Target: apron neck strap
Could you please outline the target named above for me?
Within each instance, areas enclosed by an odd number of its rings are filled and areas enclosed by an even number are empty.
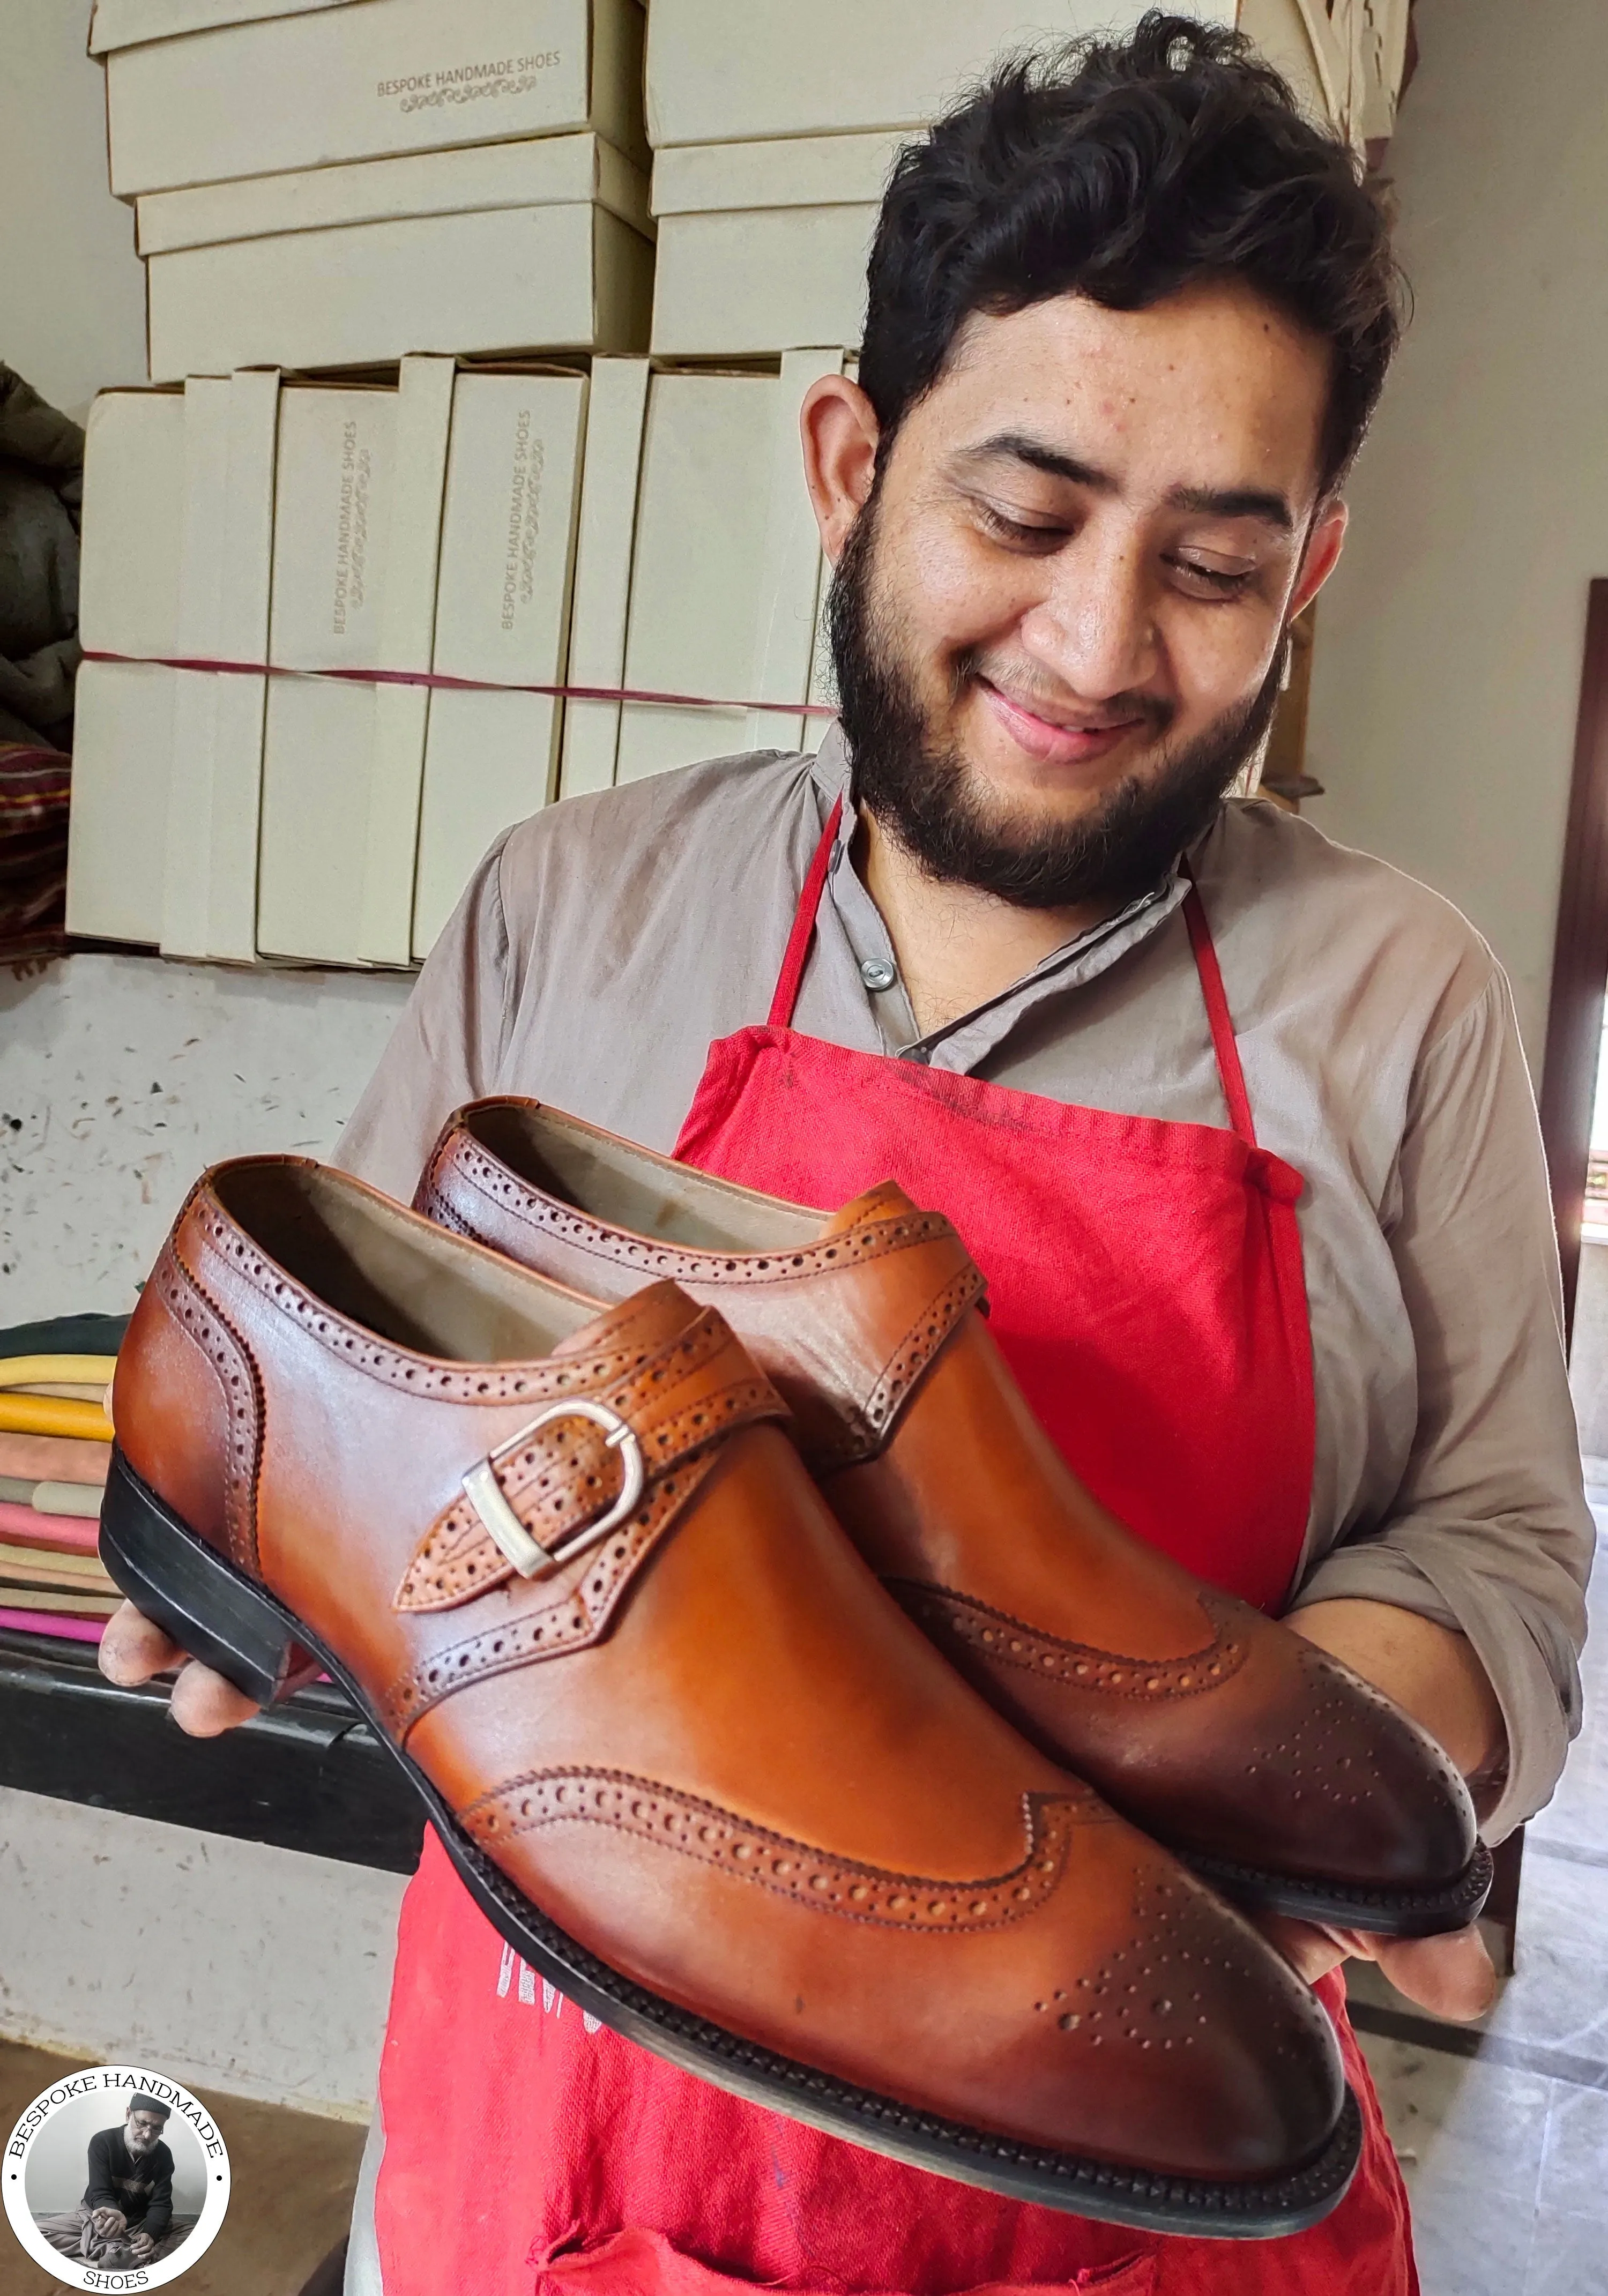
[[[817,914],[829,872],[843,808],[841,794],[832,808],[805,880],[774,994],[767,1025],[779,1029],[790,1027],[816,929]]]
[[[1252,1146],[1257,1144],[1251,1112],[1227,996],[1210,931],[1188,861],[1182,865],[1190,882],[1183,909],[1207,1013],[1222,1091],[1234,1131]],[[841,794],[831,809],[805,879],[773,996],[767,1025],[778,1029],[790,1028],[813,940],[843,811]]]
[[[1186,859],[1182,865],[1190,885],[1182,906],[1208,1016],[1221,1088],[1233,1130],[1251,1146],[1257,1145],[1254,1126],[1230,1010],[1212,937],[1192,869]]]

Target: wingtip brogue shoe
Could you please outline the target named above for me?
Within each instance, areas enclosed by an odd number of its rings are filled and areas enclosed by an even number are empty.
[[[1074,1479],[1034,1417],[982,1317],[983,1281],[949,1223],[885,1185],[829,1217],[708,1177],[534,1102],[504,1097],[469,1104],[447,1122],[422,1177],[415,1205],[431,1218],[558,1280],[611,1298],[657,1275],[722,1309],[789,1404],[800,1451],[864,1557],[951,1662],[1016,1726],[1246,1906],[1386,1933],[1427,1934],[1463,1926],[1480,1911],[1490,1876],[1465,1784],[1429,1735],[1342,1664],[1135,1538]]]
[[[189,1650],[260,1695],[277,1687],[299,1642],[341,1682],[418,1788],[459,1874],[507,1941],[587,2011],[725,2087],[942,2173],[1061,2208],[1163,2230],[1269,2235],[1316,2219],[1342,2194],[1358,2152],[1358,2123],[1326,2016],[1274,1952],[1217,1897],[978,1699],[867,1571],[782,1431],[777,1396],[719,1314],[660,1280],[606,1308],[431,1225],[353,1180],[294,1159],[256,1159],[217,1168],[193,1193],[144,1293],[119,1357],[102,1552],[122,1588]]]

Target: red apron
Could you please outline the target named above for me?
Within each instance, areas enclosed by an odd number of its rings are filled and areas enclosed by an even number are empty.
[[[816,2296],[976,2296],[1067,2287],[1141,2296],[1416,2296],[1405,2194],[1335,1976],[1322,1986],[1366,2119],[1366,2151],[1350,2194],[1322,2225],[1282,2241],[1250,2244],[1146,2235],[993,2195],[898,2163],[726,2095],[595,2025],[506,1949],[461,1887],[432,1833],[405,1903],[381,2087],[386,2140],[375,2212],[387,2296],[718,2296],[737,2282]],[[835,1207],[888,1177],[952,1218],[989,1278],[992,1330],[1044,1424],[1077,1472],[1124,1521],[1204,1578],[1273,1611],[1280,1608],[1302,1551],[1311,1480],[1315,1398],[1293,1168],[1257,1145],[1224,988],[1198,893],[1184,905],[1232,1129],[1110,1114],[814,1039],[791,1029],[841,808],[834,808],[806,881],[767,1024],[715,1043],[676,1152],[701,1168],[801,1203]]]

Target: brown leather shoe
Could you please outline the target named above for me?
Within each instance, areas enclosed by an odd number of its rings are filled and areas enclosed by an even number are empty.
[[[673,2062],[761,2103],[930,2169],[1061,2208],[1162,2229],[1269,2234],[1317,2218],[1343,2190],[1358,2141],[1332,2030],[1311,1996],[1243,1921],[978,1701],[865,1570],[779,1429],[780,1402],[720,1316],[660,1282],[608,1310],[447,1234],[344,1176],[277,1157],[222,1166],[198,1186],[163,1252],[119,1354],[103,1554],[125,1591],[189,1649],[258,1694],[282,1681],[295,1641],[316,1652],[404,1762],[466,1882],[506,1940],[583,2006]]]
[[[1488,1892],[1490,1869],[1464,1783],[1431,1737],[1350,1669],[1243,1603],[1212,1589],[1129,1533],[1075,1480],[1034,1418],[978,1312],[984,1283],[949,1223],[884,1185],[827,1218],[685,1168],[527,1099],[472,1103],[447,1123],[422,1178],[414,1204],[431,1218],[554,1279],[613,1300],[655,1275],[720,1308],[791,1406],[802,1454],[861,1553],[939,1649],[1015,1726],[1227,1893],[1253,1906],[1393,1935],[1432,1934],[1472,1922]]]

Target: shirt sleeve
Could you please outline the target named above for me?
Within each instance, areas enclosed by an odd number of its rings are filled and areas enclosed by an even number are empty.
[[[174,2165],[170,2151],[160,2143],[153,2156],[153,2185],[142,2228],[155,2241],[160,2241],[168,2230],[172,2217],[172,2186]]]
[[[87,2150],[87,2182],[82,2205],[91,2209],[113,2208],[122,2210],[123,2202],[114,2185],[110,2140],[117,2132],[103,2130],[91,2137]]]
[[[1584,1590],[1595,1545],[1567,1378],[1557,1251],[1536,1108],[1506,980],[1496,968],[1484,991],[1421,1059],[1385,1221],[1418,1358],[1417,1430],[1404,1477],[1381,1527],[1341,1544],[1309,1570],[1293,1607],[1341,1597],[1383,1601],[1464,1631],[1489,1674],[1506,1722],[1508,1775],[1484,1833],[1497,1841],[1550,1799],[1581,1717],[1578,1656],[1585,1636]]]
[[[401,1201],[410,1201],[431,1149],[447,1116],[461,1103],[494,1091],[505,1033],[511,983],[508,934],[500,885],[505,834],[483,860],[429,956],[373,1077],[343,1131],[332,1161]]]

